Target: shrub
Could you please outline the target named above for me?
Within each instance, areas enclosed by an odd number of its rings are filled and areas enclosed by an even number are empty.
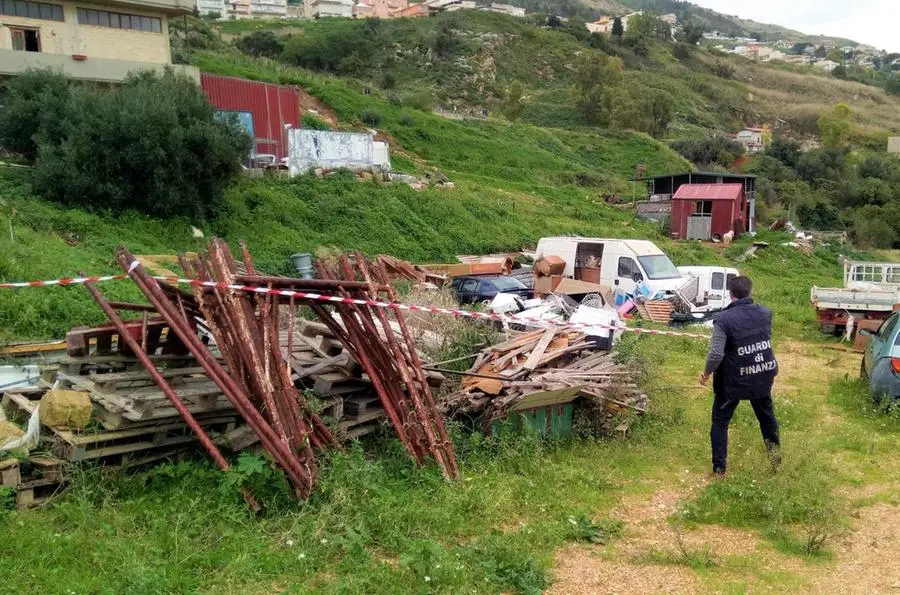
[[[283,45],[271,31],[258,31],[249,36],[241,37],[235,44],[239,50],[252,56],[263,57],[276,58],[280,56],[284,49]]]
[[[309,113],[304,113],[301,120],[303,129],[304,128],[315,130],[330,130],[331,126],[325,121]]]
[[[250,139],[230,123],[217,120],[202,91],[189,79],[168,71],[164,74],[144,73],[132,75],[121,85],[113,89],[69,85],[66,97],[57,74],[46,72],[36,74],[28,79],[37,88],[59,89],[58,101],[45,103],[35,115],[38,127],[34,180],[35,190],[51,200],[88,209],[119,211],[133,209],[157,216],[209,217],[224,206],[224,190],[240,171],[240,161],[249,151]],[[31,104],[24,94],[12,98],[8,109],[0,113],[0,129],[10,127],[8,120],[24,113]]]
[[[7,84],[7,96],[0,114],[0,146],[12,152],[21,154],[31,161],[38,155],[38,135],[40,130],[49,141],[51,136],[58,134],[59,124],[64,121],[65,106],[70,94],[70,82],[64,75],[55,71],[29,70],[20,76],[11,79]]]
[[[714,136],[696,140],[683,140],[672,143],[671,147],[690,161],[697,164],[708,164],[717,163],[726,167],[730,166],[736,157],[744,154],[744,147],[738,142],[723,136]]]
[[[366,110],[361,114],[360,119],[366,124],[373,127],[376,127],[380,125],[382,121],[382,115],[379,111],[370,109],[371,110]]]
[[[736,70],[735,66],[727,60],[721,59],[716,61],[712,67],[712,70],[715,75],[722,78],[729,79],[734,77]]]

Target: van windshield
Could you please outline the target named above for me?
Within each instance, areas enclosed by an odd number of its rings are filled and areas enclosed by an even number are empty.
[[[637,257],[650,280],[676,278],[681,277],[681,275],[667,256],[662,254],[657,255],[645,256]]]

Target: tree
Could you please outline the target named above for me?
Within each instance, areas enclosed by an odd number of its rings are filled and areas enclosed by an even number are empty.
[[[662,136],[667,129],[674,111],[674,100],[667,92],[657,89],[648,90],[632,81],[612,89],[609,98],[609,116],[611,123],[621,128],[626,128],[646,133],[656,137]]]
[[[278,58],[284,50],[283,44],[278,39],[272,31],[258,31],[249,36],[241,37],[235,44],[239,50],[252,56],[261,57]]]
[[[824,45],[819,45],[816,49],[814,53],[814,57],[821,59],[826,57],[827,53],[827,51]]]
[[[557,29],[562,25],[562,21],[558,16],[554,15],[549,15],[547,18],[547,27]]]
[[[0,146],[11,152],[20,154],[29,160],[34,160],[38,152],[39,132],[49,139],[56,136],[59,130],[58,126],[65,118],[65,106],[70,96],[70,82],[61,72],[46,70],[30,70],[17,77],[11,79],[6,83],[7,93],[3,107],[0,111]]]
[[[625,34],[629,37],[642,37],[650,39],[659,39],[665,41],[671,40],[671,29],[670,25],[653,14],[648,12],[643,12],[630,17],[628,21],[628,28]]]
[[[503,113],[507,119],[512,121],[517,120],[521,117],[525,107],[525,98],[523,85],[517,80],[510,85],[506,92],[502,108]]]
[[[52,200],[89,209],[118,213],[132,209],[159,217],[182,216],[197,218],[212,217],[224,208],[224,189],[239,175],[241,162],[249,152],[251,139],[234,124],[218,119],[200,88],[190,79],[167,70],[164,74],[145,72],[130,75],[121,85],[110,89],[84,86],[71,86],[61,119],[43,125],[38,132],[38,151],[33,175],[35,191]],[[55,138],[42,129],[49,126],[59,131]]]
[[[703,37],[705,30],[703,26],[699,22],[691,20],[685,23],[682,28],[681,37],[681,41],[690,45],[696,45]]]
[[[682,140],[672,143],[672,148],[693,163],[704,165],[716,163],[725,167],[729,167],[737,156],[743,155],[745,151],[744,146],[736,141],[724,136],[712,136],[694,140]]]
[[[864,248],[890,248],[898,239],[897,233],[889,220],[886,219],[885,210],[875,206],[867,206],[855,211],[853,219],[853,233],[856,244]]]
[[[823,113],[819,118],[817,122],[819,129],[821,138],[824,146],[830,148],[836,148],[843,147],[849,139],[852,130],[850,120],[852,113],[850,107],[843,103],[835,104],[830,110]]]
[[[831,75],[836,78],[844,80],[846,79],[848,74],[847,69],[843,64],[839,64],[831,71]]]
[[[790,50],[791,55],[801,55],[805,52],[806,48],[811,45],[807,42],[798,42],[794,44]]]
[[[584,56],[576,70],[575,79],[575,88],[578,105],[586,121],[592,124],[598,124],[605,120],[608,113],[609,94],[622,80],[623,63],[620,58],[615,57],[611,58],[601,54],[600,56],[590,55]]]
[[[449,22],[442,22],[438,29],[432,44],[432,49],[435,55],[440,58],[444,58],[451,57],[457,49],[459,45],[455,32]]]
[[[835,47],[828,51],[825,56],[826,59],[837,63],[841,63],[843,61],[843,57],[839,48]]]
[[[801,155],[800,146],[798,142],[782,137],[774,137],[771,143],[765,150],[765,154],[774,158],[789,167],[795,167]]]
[[[887,77],[885,84],[885,88],[888,93],[895,95],[900,95],[900,77],[896,74],[892,74]]]
[[[624,34],[624,29],[623,24],[621,18],[617,16],[614,18],[611,30],[611,35],[621,40]]]
[[[801,155],[795,168],[800,178],[810,183],[820,185],[825,181],[837,182],[845,178],[847,173],[846,150],[831,148],[813,150]]]

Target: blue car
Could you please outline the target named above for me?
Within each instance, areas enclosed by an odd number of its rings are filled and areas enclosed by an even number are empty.
[[[872,397],[878,400],[887,397],[900,398],[900,311],[895,311],[874,333],[864,329],[859,332],[870,337],[863,359],[861,370],[861,378],[868,380]]]
[[[458,276],[453,279],[451,286],[458,302],[462,304],[472,304],[490,301],[499,293],[509,293],[524,299],[530,299],[533,295],[533,291],[515,278],[507,276],[492,275],[488,276]]]

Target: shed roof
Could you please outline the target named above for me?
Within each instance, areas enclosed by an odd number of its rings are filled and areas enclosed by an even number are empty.
[[[731,184],[682,184],[674,194],[673,199],[731,200],[738,200],[743,189],[742,184]]]
[[[628,178],[632,181],[637,181],[654,180],[666,178],[680,177],[692,175],[713,177],[727,179],[738,179],[742,180],[751,179],[755,179],[756,175],[742,174],[736,174],[728,172],[715,172],[693,171],[684,171],[680,172],[667,174],[656,176],[643,176]]]

